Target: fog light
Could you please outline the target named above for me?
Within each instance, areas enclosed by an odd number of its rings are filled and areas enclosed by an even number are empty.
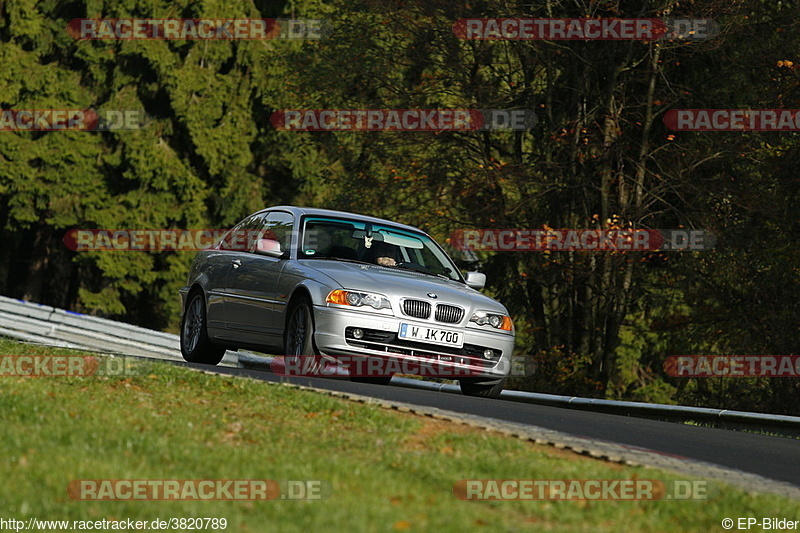
[[[483,355],[485,359],[490,359],[492,358],[494,354],[493,350],[489,349],[485,349],[487,350],[484,350]]]
[[[364,334],[363,330],[359,328],[355,328],[352,332],[353,338],[354,338],[358,340],[363,338]]]

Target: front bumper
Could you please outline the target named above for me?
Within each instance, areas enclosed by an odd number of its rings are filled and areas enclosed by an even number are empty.
[[[395,360],[404,362],[403,368],[416,365],[435,365],[441,372],[440,377],[468,377],[486,381],[502,379],[509,374],[511,367],[511,357],[514,347],[514,335],[480,330],[404,317],[396,317],[324,306],[314,306],[315,326],[315,340],[317,347],[323,355],[378,358]],[[459,331],[464,333],[464,344],[462,348],[443,346],[397,338],[401,323]],[[356,327],[364,332],[362,339],[355,339],[351,333]],[[484,357],[484,350],[492,350],[493,354],[491,358]]]

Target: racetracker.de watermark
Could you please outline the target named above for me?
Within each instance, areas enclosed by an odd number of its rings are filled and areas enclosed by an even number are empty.
[[[148,251],[152,252],[175,251],[199,251],[211,248],[225,235],[225,249],[230,250],[248,251],[254,248],[258,240],[264,236],[264,232],[257,230],[184,229],[73,229],[66,233],[63,240],[67,248],[74,251]]]
[[[676,131],[800,131],[800,110],[777,109],[674,109],[666,112],[663,119],[665,125],[668,129]]]
[[[83,110],[47,109],[2,109],[0,113],[0,131],[106,131],[137,130],[142,128],[148,123],[148,118],[144,111],[138,110],[101,110],[87,109]]]
[[[90,356],[68,355],[1,355],[0,360],[0,377],[62,377],[137,376],[149,373],[149,365],[137,359],[123,356]]]
[[[533,501],[598,500],[641,500],[645,501],[664,500],[708,500],[709,484],[706,480],[677,480],[669,481],[641,479],[469,479],[457,481],[453,487],[453,494],[461,500],[482,501],[502,501],[529,500]]]
[[[716,236],[705,230],[608,230],[574,229],[545,230],[532,229],[460,229],[453,232],[450,237],[450,244],[458,250],[487,251],[698,251],[710,249],[716,244]]]
[[[793,355],[775,356],[771,355],[749,356],[732,356],[722,355],[716,356],[691,355],[687,356],[668,356],[664,363],[664,369],[667,374],[674,377],[800,377],[800,355]]]
[[[684,40],[697,41],[710,39],[719,34],[719,26],[713,19],[676,19],[642,18],[627,19],[613,18],[568,18],[564,19],[546,18],[476,18],[472,19],[460,19],[453,24],[453,31],[457,38],[467,40],[638,40],[642,41],[669,40]]]
[[[506,130],[523,131],[533,128],[539,122],[534,110],[524,109],[509,110],[477,109],[294,109],[274,111],[270,121],[274,128],[283,131],[479,131]]]
[[[280,236],[268,229],[95,229],[71,229],[64,234],[63,242],[68,249],[79,252],[94,251],[132,251],[155,252],[184,251],[200,251],[213,248],[229,251],[262,252],[268,255],[284,253],[295,239],[300,240],[300,233],[293,231],[284,231]],[[302,233],[303,245],[312,249],[325,248],[331,244],[330,237],[326,232],[309,229]]]
[[[71,481],[66,490],[72,500],[95,501],[146,500],[155,501],[204,501],[227,500],[262,501],[281,500],[319,500],[331,497],[332,487],[328,481],[320,480],[226,479],[85,479]]]
[[[323,360],[316,356],[303,355],[274,357],[270,363],[270,369],[274,374],[282,376],[355,377],[384,377],[397,374],[446,379],[456,379],[470,377],[484,377],[486,368],[477,357],[471,358],[463,355],[437,354],[428,358],[407,356],[394,353],[392,357],[337,356],[336,362]],[[491,355],[485,361],[498,366],[495,370],[509,370],[508,377],[525,377],[535,374],[537,364],[529,358],[518,356],[512,357],[510,361],[499,359],[499,353],[487,348]]]
[[[320,40],[332,34],[332,27],[327,21],[319,19],[168,19],[146,18],[96,19],[79,18],[70,20],[67,26],[67,34],[78,40],[262,40],[280,39],[285,40]]]

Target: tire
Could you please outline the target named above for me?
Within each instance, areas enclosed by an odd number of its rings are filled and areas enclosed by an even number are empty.
[[[491,398],[497,398],[502,391],[506,381],[504,377],[499,382],[492,384],[480,383],[469,380],[460,380],[460,386],[462,393],[466,396],[471,396]]]
[[[284,332],[284,350],[287,368],[291,365],[295,368],[300,369],[302,375],[318,375],[322,368],[322,361],[314,344],[314,322],[311,301],[306,296],[300,296],[292,300],[288,309],[286,325]]]
[[[211,365],[216,365],[223,359],[226,349],[215,345],[209,339],[207,331],[207,321],[205,299],[202,291],[193,291],[189,296],[187,304],[182,317],[180,331],[180,344],[181,352],[185,360],[189,362]]]

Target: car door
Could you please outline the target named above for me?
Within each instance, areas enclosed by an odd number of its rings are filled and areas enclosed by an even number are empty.
[[[246,243],[243,239],[248,231],[258,227],[263,219],[264,214],[254,214],[241,221],[225,234],[212,250],[202,252],[206,256],[204,260],[204,274],[206,278],[206,288],[208,295],[208,318],[209,332],[213,331],[215,336],[222,338],[231,338],[226,332],[229,322],[225,311],[226,303],[230,300],[230,296],[227,292],[227,282],[233,263],[241,261],[241,254],[246,251]]]
[[[286,258],[276,257],[254,253],[258,239],[265,238],[276,241],[281,251],[288,252],[293,221],[293,217],[290,213],[281,211],[266,212],[252,227],[243,228],[247,236],[247,250],[236,254],[231,260],[229,273],[226,282],[226,296],[225,313],[229,328],[239,332],[241,340],[251,343],[264,344],[275,344],[276,329],[275,322],[276,309],[282,304],[278,293],[279,279],[286,262]]]

